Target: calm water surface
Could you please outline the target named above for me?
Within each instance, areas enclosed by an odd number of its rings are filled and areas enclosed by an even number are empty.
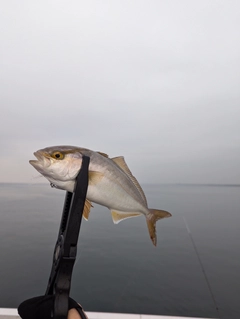
[[[106,208],[96,205],[91,211],[89,221],[83,221],[79,239],[77,264],[75,264],[72,282],[71,296],[80,302],[86,310],[93,311],[138,313],[218,318],[218,314],[211,293],[204,275],[205,272],[218,307],[221,318],[240,318],[239,302],[240,298],[240,187],[226,186],[143,185],[150,207],[168,210],[174,217],[157,222],[158,244],[156,249],[150,241],[144,216],[133,218],[116,225],[112,223],[110,212]],[[25,299],[44,294],[46,289],[51,266],[53,250],[57,236],[65,195],[64,191],[52,189],[46,184],[40,185],[12,184],[0,184],[0,250],[1,254],[0,271],[0,307],[16,307]],[[184,220],[187,224],[198,253],[196,253]],[[203,273],[201,262],[204,268]]]

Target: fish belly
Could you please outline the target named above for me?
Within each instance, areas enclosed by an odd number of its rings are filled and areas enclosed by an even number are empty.
[[[149,211],[147,208],[142,206],[142,204],[138,202],[135,198],[130,195],[127,189],[123,185],[110,181],[106,178],[102,178],[104,179],[96,185],[89,184],[87,194],[87,199],[93,202],[107,207],[112,210],[116,210],[124,212],[137,212],[145,214]]]

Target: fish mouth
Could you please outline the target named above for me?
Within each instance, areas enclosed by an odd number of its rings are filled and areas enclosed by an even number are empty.
[[[51,162],[50,160],[50,156],[47,154],[40,151],[37,151],[33,153],[36,158],[38,159],[36,160],[29,160],[29,163],[36,168],[37,167],[39,167],[50,166]]]

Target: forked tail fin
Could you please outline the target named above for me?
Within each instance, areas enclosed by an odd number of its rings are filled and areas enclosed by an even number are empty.
[[[157,243],[156,228],[156,221],[163,218],[171,217],[172,215],[168,212],[163,210],[149,209],[149,213],[146,217],[146,220],[149,232],[150,237],[154,245],[155,247]]]

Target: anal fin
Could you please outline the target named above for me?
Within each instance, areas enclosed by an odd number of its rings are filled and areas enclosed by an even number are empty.
[[[113,210],[111,210],[111,213],[114,224],[118,224],[121,221],[125,219],[126,219],[139,216],[143,214],[139,213],[131,212],[124,212]]]

